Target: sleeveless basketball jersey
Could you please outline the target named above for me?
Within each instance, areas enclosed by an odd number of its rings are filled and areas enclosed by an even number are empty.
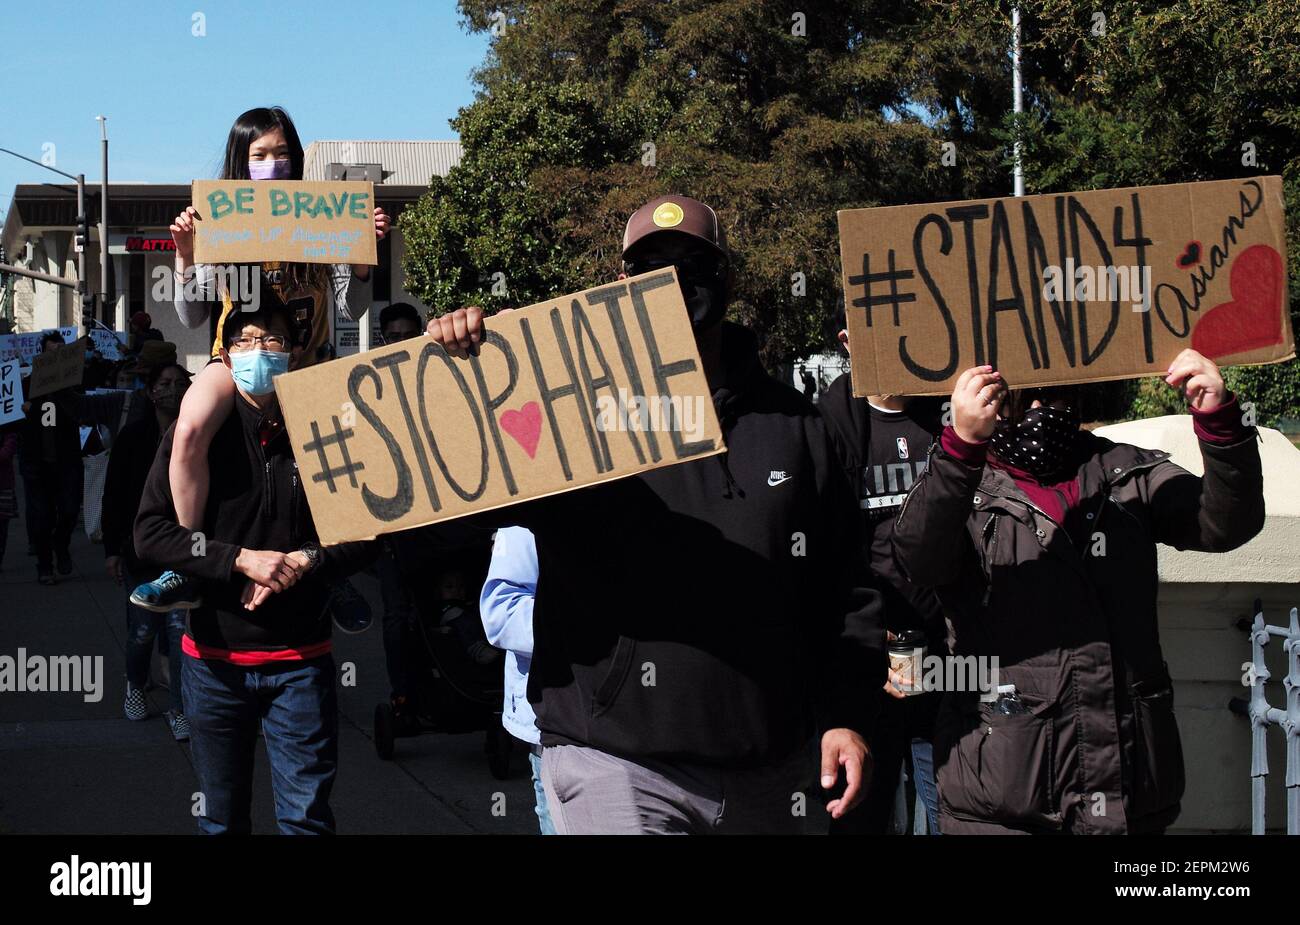
[[[295,307],[295,323],[298,332],[295,346],[301,345],[303,349],[295,368],[302,368],[314,364],[319,358],[320,348],[330,340],[330,317],[333,307],[329,285],[316,287],[290,293],[283,290],[285,285],[280,274],[281,264],[277,261],[262,263],[262,270],[269,283],[286,304],[293,300],[304,300]],[[229,292],[223,289],[221,293],[222,310],[216,326],[211,356],[217,358],[224,343],[224,329],[228,318],[236,309]],[[335,273],[331,266],[327,279],[332,283]]]

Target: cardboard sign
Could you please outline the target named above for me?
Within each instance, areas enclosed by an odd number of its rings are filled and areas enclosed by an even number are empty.
[[[130,343],[126,332],[105,330],[96,328],[89,330],[88,334],[94,345],[94,349],[105,359],[116,361],[122,359],[125,355],[123,345]]]
[[[254,263],[270,261],[335,264],[339,263],[377,265],[373,184],[366,182],[244,181],[194,181],[192,185],[192,202],[201,219],[195,223],[195,258],[198,263]]]
[[[16,359],[0,361],[0,425],[23,418],[23,413],[22,409],[23,399],[20,374],[20,362]]]
[[[77,329],[74,325],[57,328],[49,328],[38,331],[0,335],[0,360],[19,359],[24,365],[30,365],[32,359],[40,353],[40,344],[43,338],[50,334],[58,334],[65,343],[73,343],[77,338]]]
[[[1012,387],[1107,380],[1163,373],[1180,350],[1190,347],[1226,366],[1277,362],[1294,356],[1294,338],[1288,315],[1286,255],[1281,177],[1270,176],[1237,180],[844,211],[838,213],[854,394],[947,395],[962,370],[987,363],[996,367]]]
[[[34,398],[67,388],[82,385],[86,350],[83,342],[79,342],[49,349],[33,358],[32,363],[32,372],[28,388],[28,398]]]
[[[276,388],[322,544],[367,538],[607,481],[726,450],[674,270],[669,268],[490,318],[478,357],[456,360],[428,337],[416,338],[276,377]]]

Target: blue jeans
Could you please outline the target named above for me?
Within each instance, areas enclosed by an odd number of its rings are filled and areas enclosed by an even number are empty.
[[[540,835],[555,835],[556,831],[550,815],[545,792],[541,777],[541,756],[530,747],[529,759],[535,795],[535,811],[539,819]]]
[[[863,834],[880,835],[906,831],[910,809],[903,798],[907,788],[900,788],[900,781],[909,756],[912,764],[911,778],[924,809],[929,834],[938,834],[938,797],[934,774],[930,716],[934,706],[933,693],[900,701],[881,693],[882,704],[870,744],[873,757],[873,773],[861,804],[842,819],[830,822],[831,834]],[[912,831],[916,830],[916,820],[912,819]]]
[[[186,611],[176,610],[163,614],[149,611],[131,604],[129,595],[139,581],[125,569],[123,573],[126,593],[127,634],[125,648],[126,675],[131,688],[142,689],[147,683],[154,640],[164,627],[167,654],[170,671],[169,691],[171,710],[183,714],[182,678],[187,657],[181,651],[181,639],[185,631]]]
[[[938,797],[933,764],[933,745],[931,739],[921,738],[912,738],[911,745],[914,784],[924,806],[927,823],[928,834],[935,835],[940,834],[938,819]]]
[[[260,721],[270,767],[277,824],[281,834],[334,834],[335,820],[328,802],[337,771],[338,724],[334,661],[331,654],[312,659],[249,666],[189,657],[184,676],[184,697],[190,724],[192,752],[206,811],[197,819],[202,834],[248,834],[251,830],[251,808],[254,749]]]

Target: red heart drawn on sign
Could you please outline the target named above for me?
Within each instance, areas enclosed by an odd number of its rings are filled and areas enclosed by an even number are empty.
[[[1280,316],[1283,281],[1283,262],[1277,251],[1271,246],[1259,244],[1245,249],[1233,263],[1230,275],[1230,293],[1233,299],[1210,309],[1192,331],[1192,348],[1209,358],[1228,356],[1278,344],[1283,339]]]
[[[521,445],[530,458],[534,458],[539,441],[541,428],[541,417],[540,408],[537,402],[528,402],[518,410],[507,410],[502,413],[499,419],[500,426]]]
[[[1189,242],[1183,251],[1176,260],[1176,266],[1180,269],[1187,269],[1199,263],[1201,258],[1201,242],[1193,240]]]

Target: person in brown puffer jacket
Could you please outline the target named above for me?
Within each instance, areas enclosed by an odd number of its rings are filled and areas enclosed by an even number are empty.
[[[985,365],[962,373],[952,393],[952,417],[900,511],[894,531],[894,557],[911,582],[936,589],[944,606],[953,654],[998,660],[998,684],[1014,686],[1020,703],[1005,713],[977,692],[946,692],[937,718],[934,751],[944,834],[1160,833],[1177,818],[1184,787],[1183,755],[1173,708],[1172,685],[1157,636],[1157,543],[1203,551],[1231,551],[1258,533],[1265,517],[1256,429],[1244,425],[1241,411],[1212,360],[1185,349],[1171,365],[1165,381],[1186,393],[1206,472],[1198,479],[1169,460],[1168,453],[1115,443],[1081,430],[1071,387],[1009,391],[997,371]]]

